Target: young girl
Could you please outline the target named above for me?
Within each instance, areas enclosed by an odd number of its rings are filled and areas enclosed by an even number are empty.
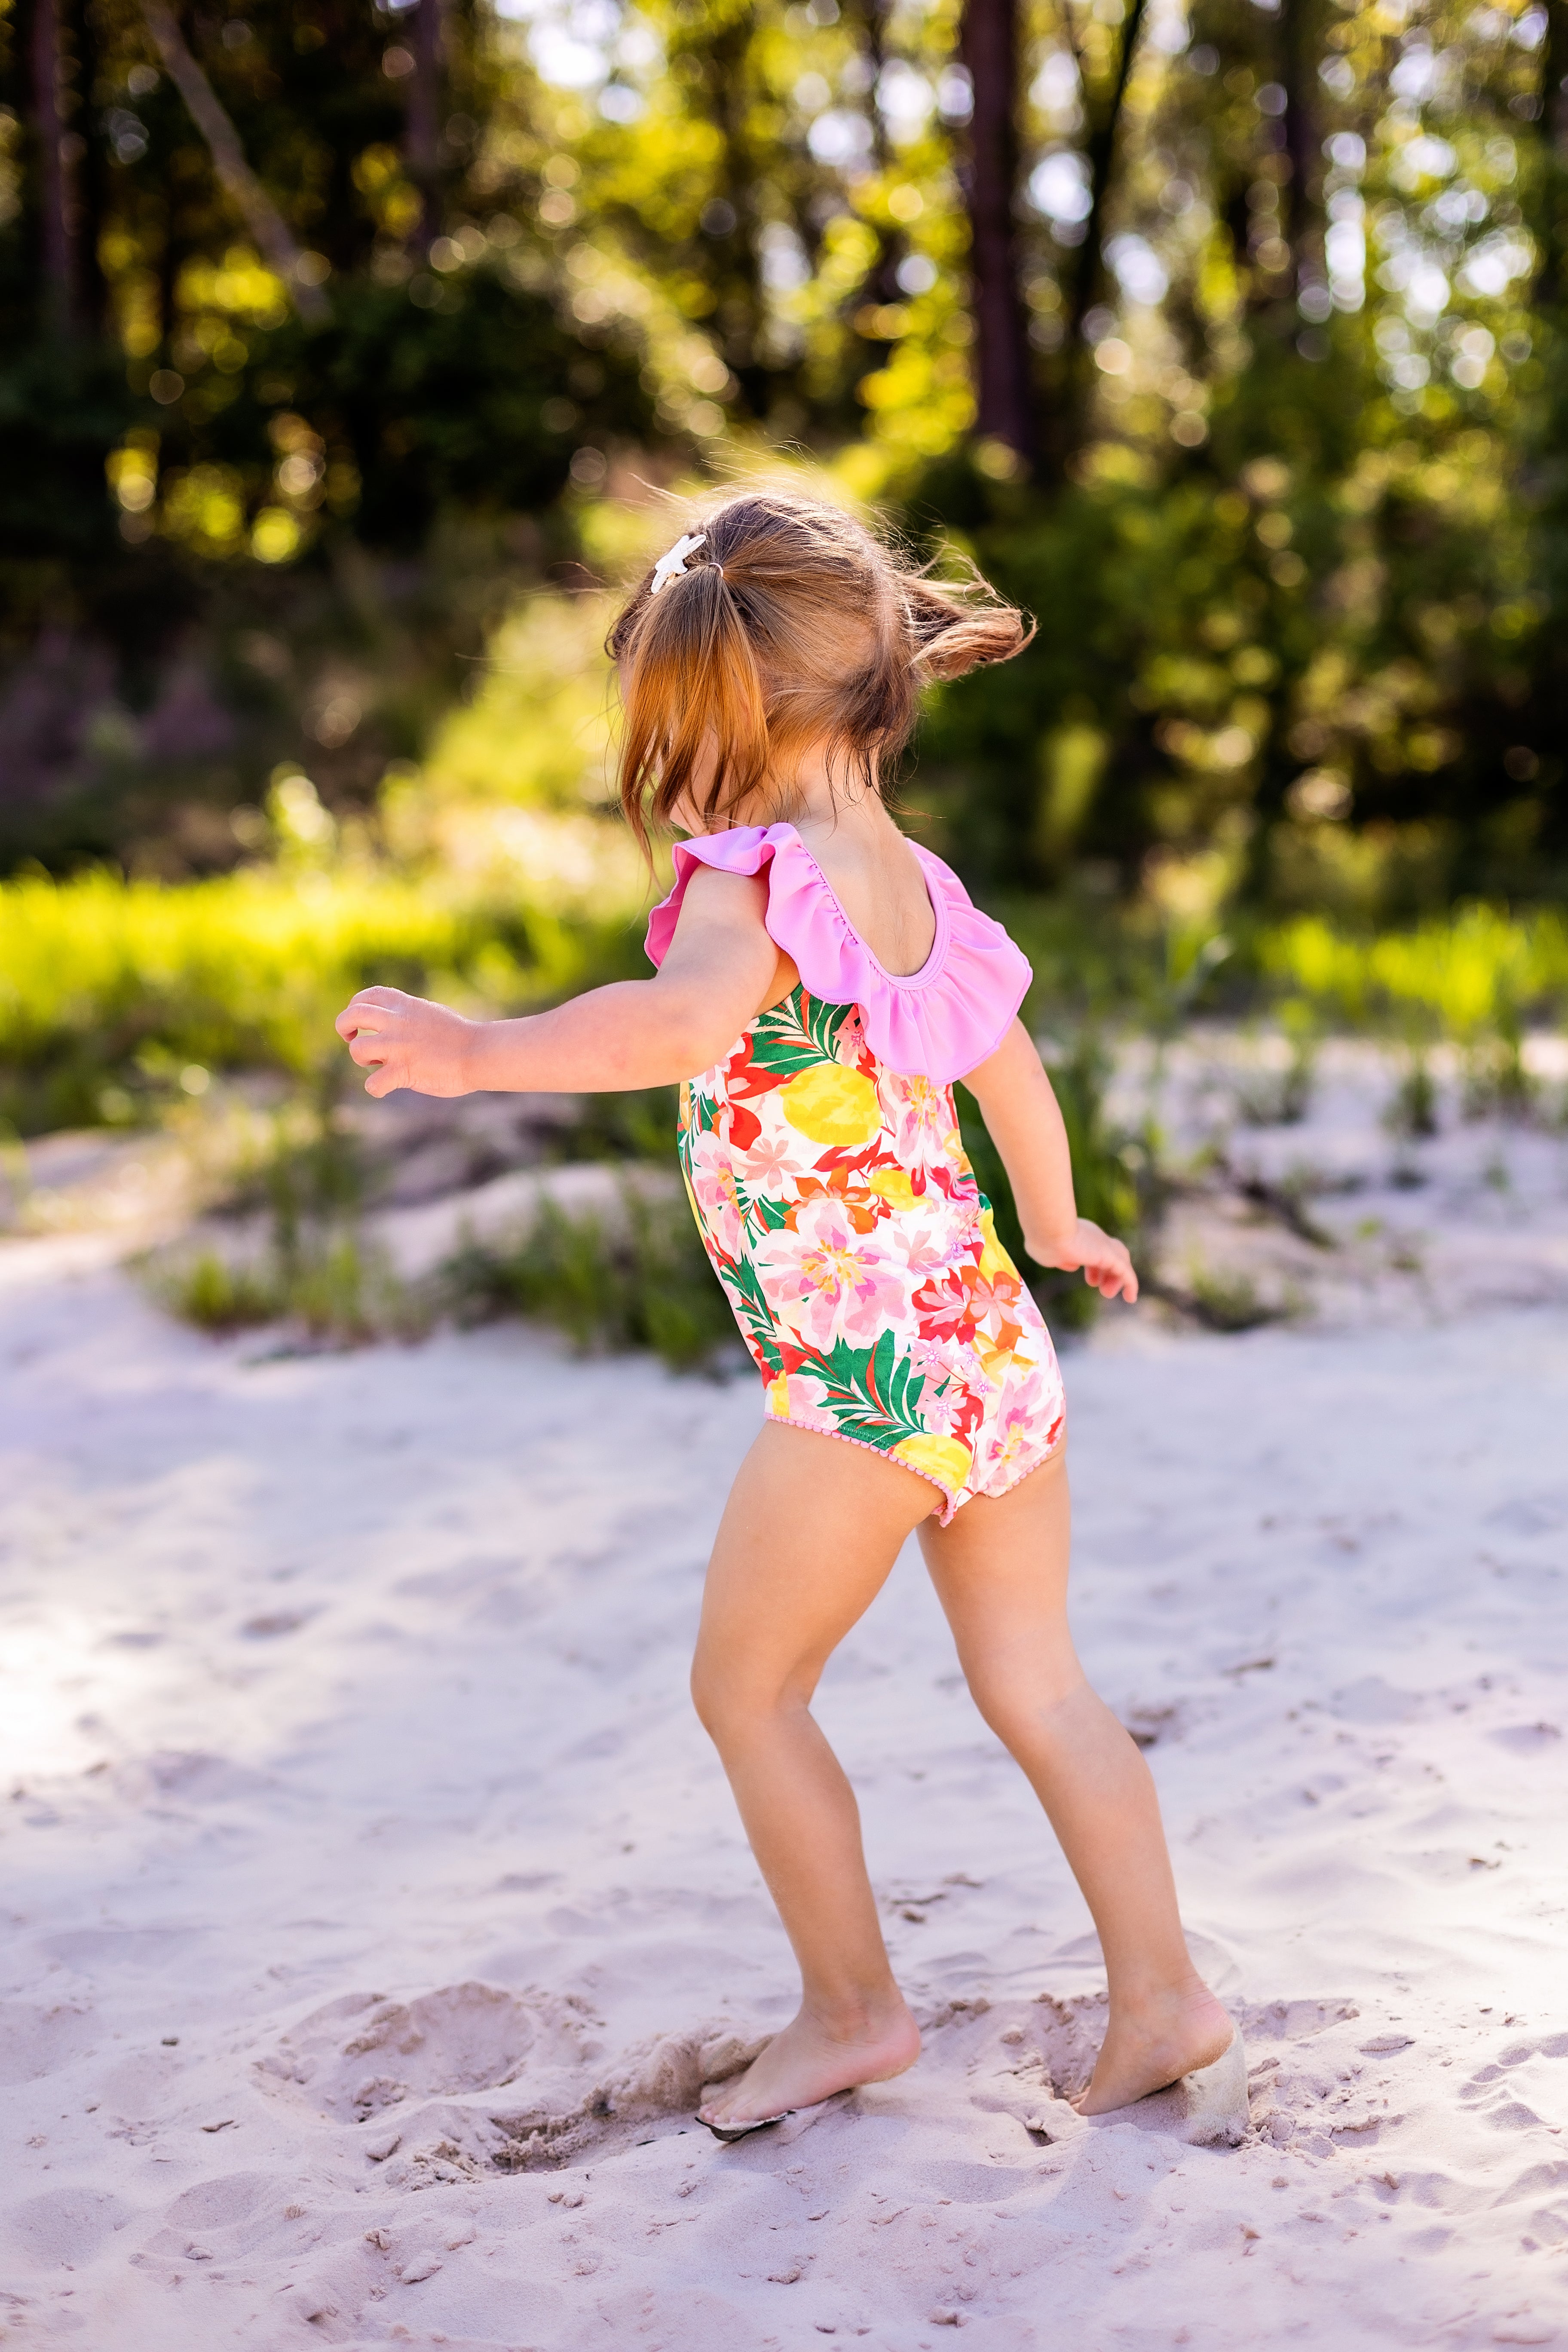
[[[647,929],[655,979],[601,987],[539,1015],[479,1024],[387,986],[360,992],[336,1023],[371,1093],[629,1089],[681,1080],[679,1150],[700,1232],[764,1381],[764,1420],[727,1501],[708,1573],[692,1686],[802,1971],[801,2009],[743,2074],[710,2089],[700,2116],[722,2138],[910,2067],[921,2045],[885,1952],[851,1789],[809,1709],[824,1664],[873,1600],[915,1530],[976,1705],[1035,1787],[1094,1916],[1109,1979],[1110,2023],[1080,2109],[1095,2116],[1184,2080],[1191,2137],[1238,2140],[1247,2121],[1241,2039],[1188,1958],[1152,1778],[1134,1743],[1087,1684],[1067,1627],[1068,1518],[1062,1381],[1041,1315],[1002,1247],[961,1145],[951,1084],[965,1080],[1012,1179],[1029,1255],[1132,1302],[1138,1285],[1126,1247],[1076,1213],[1065,1129],[1039,1055],[1016,1013],[1031,978],[1025,958],[941,861],[900,834],[879,793],[913,726],[921,686],[1017,653],[1024,625],[980,583],[942,586],[907,568],[858,523],[834,509],[770,489],[730,498],[700,519],[641,582],[610,635],[626,707],[620,793],[633,829],[679,825],[674,886]]]

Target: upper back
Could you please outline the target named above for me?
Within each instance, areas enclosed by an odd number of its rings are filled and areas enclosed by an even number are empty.
[[[848,923],[886,971],[895,977],[913,977],[928,963],[936,940],[937,920],[924,871],[910,844],[898,830],[879,797],[868,794],[837,812],[830,821],[805,815],[795,826]]]
[[[675,887],[650,916],[646,949],[653,963],[661,965],[674,938],[690,876],[703,866],[766,879],[765,929],[811,995],[824,1003],[859,1005],[870,1050],[894,1071],[946,1083],[977,1067],[999,1045],[1030,983],[1030,965],[999,924],[973,905],[960,880],[942,860],[903,840],[888,821],[889,842],[838,827],[837,852],[824,841],[825,858],[795,824],[737,827],[675,843]]]

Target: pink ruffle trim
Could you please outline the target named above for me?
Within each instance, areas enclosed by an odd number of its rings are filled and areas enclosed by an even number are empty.
[[[676,885],[649,918],[646,945],[650,961],[660,966],[673,937],[689,876],[699,864],[743,876],[768,872],[769,897],[765,922],[770,936],[793,960],[808,992],[825,1003],[858,1004],[871,1052],[892,1071],[945,1085],[974,1069],[999,1046],[1032,980],[1031,966],[1000,925],[973,906],[959,879],[941,859],[912,843],[925,875],[937,929],[931,951],[921,971],[906,976],[888,972],[849,923],[827,881],[793,824],[739,827],[675,845]]]

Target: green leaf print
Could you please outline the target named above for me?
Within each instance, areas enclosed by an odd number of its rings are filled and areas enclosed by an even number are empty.
[[[787,1078],[824,1060],[836,1061],[837,1032],[855,1009],[852,1005],[828,1003],[812,997],[799,983],[787,999],[756,1019],[752,1034],[752,1059],[754,1066],[769,1075]]]
[[[857,1009],[853,1004],[837,1004],[809,997],[803,988],[800,992],[808,1032],[816,1042],[823,1055],[827,1059],[837,1061],[839,1032]]]
[[[786,1223],[791,1205],[783,1200],[760,1193],[751,1197],[749,1203],[749,1216],[763,1234],[778,1231]]]
[[[747,1258],[735,1265],[723,1265],[716,1267],[744,1338],[762,1360],[768,1373],[774,1376],[782,1368],[782,1360],[776,1341],[774,1318],[760,1286],[754,1265]]]
[[[855,1349],[840,1339],[827,1354],[814,1354],[798,1370],[821,1382],[826,1391],[821,1402],[831,1411],[840,1433],[889,1451],[905,1437],[925,1433],[917,1411],[927,1376],[916,1372],[909,1358],[898,1356],[895,1334],[885,1330],[871,1349]]]

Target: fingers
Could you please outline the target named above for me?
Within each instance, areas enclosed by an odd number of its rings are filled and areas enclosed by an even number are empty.
[[[357,992],[333,1023],[338,1034],[346,1042],[361,1031],[374,1034],[378,1026],[374,1020],[367,1020],[366,1014],[393,1013],[409,1001],[405,992],[388,986],[378,985]]]
[[[1083,1267],[1084,1280],[1108,1300],[1123,1296],[1131,1305],[1136,1302],[1139,1289],[1137,1278],[1129,1254],[1118,1244],[1111,1253],[1087,1260]]]
[[[384,984],[358,991],[334,1022],[335,1031],[348,1047],[352,1061],[368,1072],[364,1084],[365,1093],[378,1099],[408,1084],[403,1009],[415,1002],[405,992]]]

